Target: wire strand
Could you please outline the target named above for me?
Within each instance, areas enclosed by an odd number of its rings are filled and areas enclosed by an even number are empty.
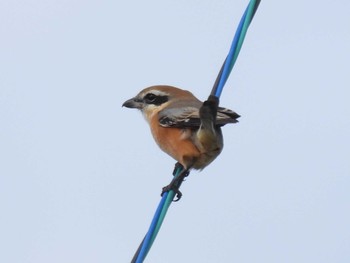
[[[240,21],[235,34],[228,54],[220,71],[212,89],[211,94],[219,98],[221,95],[224,86],[229,76],[236,61],[242,46],[246,33],[251,22],[254,16],[261,1],[260,0],[254,1],[256,0],[251,0],[246,9]]]
[[[146,235],[139,246],[131,262],[132,263],[142,263],[147,255],[160,229],[165,217],[169,207],[173,200],[176,193],[172,190],[164,193],[159,204],[155,213],[148,231]],[[175,179],[180,175],[183,170],[181,167],[178,167],[174,176]],[[178,186],[180,187],[182,181],[180,181]]]

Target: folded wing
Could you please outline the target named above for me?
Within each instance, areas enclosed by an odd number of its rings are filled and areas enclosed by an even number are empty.
[[[189,128],[199,128],[200,124],[199,110],[202,104],[199,102],[198,104],[190,107],[186,106],[182,107],[172,108],[171,107],[159,112],[159,122],[162,127],[166,127]],[[229,109],[220,107],[218,109],[216,121],[216,126],[222,126],[229,123],[234,123],[238,122],[239,115],[235,112]]]

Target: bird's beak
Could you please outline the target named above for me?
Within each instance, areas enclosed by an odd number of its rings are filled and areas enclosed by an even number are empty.
[[[122,106],[124,107],[131,108],[142,109],[143,107],[143,102],[139,99],[135,97],[135,98],[130,99],[124,102]]]

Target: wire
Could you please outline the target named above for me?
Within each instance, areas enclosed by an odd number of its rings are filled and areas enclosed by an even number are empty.
[[[256,0],[251,0],[246,9],[242,17],[238,26],[235,34],[228,54],[220,71],[212,89],[211,94],[219,98],[221,95],[224,86],[229,76],[236,61],[244,40],[247,30],[252,20],[261,1],[260,0],[254,1]]]
[[[230,74],[235,63],[241,48],[248,28],[261,1],[259,0],[251,0],[248,5],[241,19],[235,34],[228,54],[220,70],[210,94],[218,98],[220,97],[224,86]],[[161,200],[157,208],[148,231],[138,248],[131,262],[132,263],[142,263],[146,257],[161,227],[169,207],[173,200],[175,195],[175,191],[171,190],[170,191],[163,193]],[[175,173],[173,180],[179,176],[183,171],[183,167],[178,166]],[[179,188],[183,181],[183,177],[178,183],[177,187]]]
[[[142,263],[149,251],[159,231],[168,209],[174,198],[175,194],[176,193],[172,190],[164,193],[159,204],[155,213],[148,231],[146,235],[139,246],[138,250],[136,251],[131,263]],[[178,167],[174,176],[175,179],[180,175],[183,169],[180,167]],[[180,187],[182,181],[180,181],[178,186]]]
[[[135,262],[138,263],[142,263],[148,252],[150,248],[151,244],[152,237],[155,232],[156,227],[159,220],[160,215],[169,192],[165,192],[167,193],[164,193],[155,213],[148,231],[144,239],[141,244],[142,244]]]

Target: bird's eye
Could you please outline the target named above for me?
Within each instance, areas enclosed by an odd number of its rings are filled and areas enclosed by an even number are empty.
[[[168,99],[169,99],[167,95],[160,95],[162,94],[157,95],[153,93],[149,93],[145,95],[143,99],[146,104],[159,106],[160,105],[168,101]]]
[[[155,102],[155,101],[157,97],[155,94],[149,93],[145,96],[145,100],[147,103],[151,103]]]

